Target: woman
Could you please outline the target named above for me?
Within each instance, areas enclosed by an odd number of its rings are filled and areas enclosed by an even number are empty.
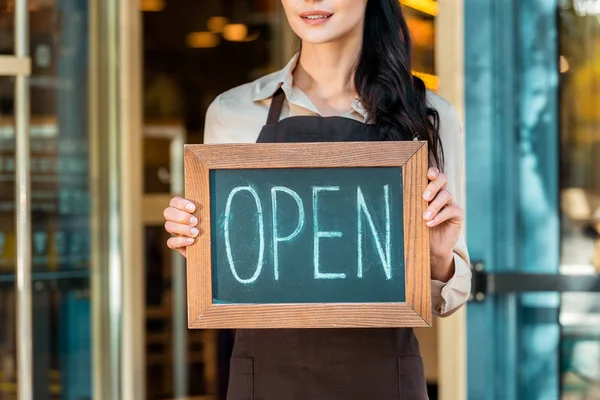
[[[431,164],[428,174],[430,181],[423,195],[429,205],[423,217],[431,232],[430,242],[433,309],[436,315],[449,315],[466,301],[470,288],[470,276],[467,251],[461,231],[464,215],[461,207],[463,158],[460,128],[454,108],[442,99],[426,90],[422,81],[411,75],[409,32],[397,0],[281,0],[291,27],[302,40],[301,51],[282,70],[222,94],[210,105],[206,118],[205,143],[291,142],[312,141],[428,140]],[[311,399],[427,399],[423,367],[416,339],[411,329],[337,329],[304,330],[289,329],[285,330],[237,330],[231,365],[228,399],[302,400]],[[175,236],[168,240],[168,246],[184,254],[186,246],[192,244],[199,233],[194,204],[176,196],[165,211],[166,230]]]

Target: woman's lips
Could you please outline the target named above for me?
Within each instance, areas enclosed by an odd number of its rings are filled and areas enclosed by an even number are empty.
[[[301,19],[308,25],[318,25],[323,24],[330,20],[334,13],[318,10],[310,11],[304,12],[300,14]]]

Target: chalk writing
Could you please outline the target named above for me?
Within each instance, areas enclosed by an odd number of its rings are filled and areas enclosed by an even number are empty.
[[[401,168],[279,169],[219,170],[211,175],[211,199],[210,203],[211,223],[211,255],[213,298],[219,302],[249,303],[312,302],[374,302],[397,301],[404,298],[404,260],[402,179]]]
[[[230,193],[227,200],[225,211],[225,220],[224,224],[225,242],[226,251],[230,269],[233,275],[238,282],[245,284],[253,283],[261,273],[263,265],[264,249],[264,223],[261,203],[257,193],[253,188],[249,186],[243,187],[235,187]],[[246,279],[241,278],[236,271],[231,248],[230,234],[231,206],[233,198],[236,194],[243,191],[251,193],[256,203],[257,211],[258,228],[259,238],[259,252],[257,266],[254,274],[250,278]]]
[[[331,238],[342,237],[342,233],[338,231],[320,231],[318,213],[318,194],[322,191],[339,191],[339,186],[319,187],[315,185],[312,189],[313,217],[314,237],[314,249],[313,253],[314,265],[314,279],[344,279],[347,275],[344,273],[326,273],[320,272],[319,262],[320,258],[320,238]]]
[[[385,211],[385,231],[386,243],[385,256],[371,214],[368,209],[362,192],[360,186],[357,189],[357,198],[358,244],[357,248],[358,252],[358,270],[357,277],[363,278],[363,255],[362,251],[363,247],[363,227],[361,214],[364,214],[371,230],[381,262],[382,262],[386,277],[389,280],[392,276],[391,249],[391,221],[390,212],[389,185],[384,185]]]
[[[296,192],[288,188],[281,186],[271,188],[272,208],[273,253],[274,276],[275,280],[279,280],[279,243],[282,242],[290,241],[296,237],[302,229],[304,225],[305,215],[302,200]],[[291,234],[285,237],[281,238],[278,235],[278,224],[277,217],[278,213],[277,204],[277,192],[283,192],[289,194],[296,202],[299,214],[297,227]]]

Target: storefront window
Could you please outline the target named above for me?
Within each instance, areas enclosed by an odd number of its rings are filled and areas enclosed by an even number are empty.
[[[38,399],[73,399],[92,398],[92,385],[90,272],[90,217],[88,130],[87,111],[88,10],[86,1],[30,1],[30,52],[32,60],[32,74],[30,78],[31,118],[30,124],[31,236],[32,263],[33,383],[33,398]],[[15,180],[14,79],[3,77],[0,81],[0,399],[16,399],[17,367],[15,357],[16,332],[15,295],[16,242],[15,237]],[[0,1],[0,54],[14,54],[14,1]]]
[[[283,30],[285,21],[278,0],[250,1],[246,0],[202,2],[188,0],[176,2],[142,1],[144,35],[144,87],[143,96],[144,118],[144,207],[143,211],[146,257],[146,392],[149,399],[207,395],[224,397],[227,381],[232,332],[226,331],[188,330],[185,294],[185,265],[178,254],[174,255],[165,245],[169,236],[163,228],[162,211],[172,195],[181,193],[181,151],[183,143],[202,143],[206,110],[218,94],[281,68],[297,46],[291,35],[288,41]]]

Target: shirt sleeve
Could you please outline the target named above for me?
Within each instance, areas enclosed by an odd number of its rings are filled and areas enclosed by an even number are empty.
[[[206,113],[205,120],[204,136],[203,140],[204,144],[213,144],[224,143],[223,136],[224,136],[225,128],[221,118],[221,96],[217,96],[211,103],[208,108]]]
[[[467,302],[471,288],[471,275],[469,255],[465,240],[464,223],[460,236],[453,249],[455,269],[453,277],[447,282],[432,280],[431,284],[432,302],[432,310],[434,315],[444,317],[450,315]],[[456,111],[450,104],[446,103],[438,109],[440,119],[440,135],[444,152],[444,172],[448,178],[447,188],[461,207],[465,208],[464,157],[464,146],[463,135]]]

